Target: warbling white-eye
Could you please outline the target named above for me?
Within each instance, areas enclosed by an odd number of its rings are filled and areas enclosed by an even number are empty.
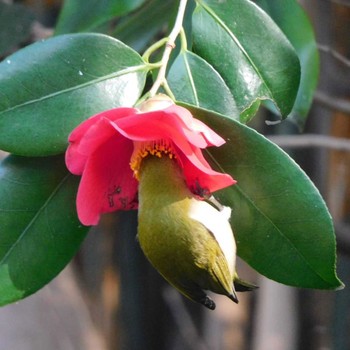
[[[205,306],[210,309],[215,309],[215,302],[206,294],[205,290],[209,290],[226,296],[237,303],[236,289],[240,291],[252,290],[256,287],[240,280],[235,272],[236,252],[236,246],[231,228],[228,220],[232,209],[225,207],[221,212],[205,201],[199,200],[187,187],[181,168],[175,160],[167,157],[146,156],[142,162],[139,177],[139,194],[138,235],[139,242],[144,253],[150,262],[166,280],[188,298]]]

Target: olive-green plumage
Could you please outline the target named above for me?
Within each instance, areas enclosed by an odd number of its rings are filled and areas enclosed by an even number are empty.
[[[193,202],[197,200],[188,188],[180,168],[177,162],[166,157],[158,158],[150,155],[142,161],[140,174],[139,199],[138,238],[142,249],[149,260],[165,279],[187,297],[206,306],[211,309],[215,309],[215,304],[206,294],[203,290],[210,290],[216,293],[225,295],[237,303],[233,282],[235,274],[232,267],[230,268],[223,252],[213,234],[200,222],[189,217],[188,213]]]

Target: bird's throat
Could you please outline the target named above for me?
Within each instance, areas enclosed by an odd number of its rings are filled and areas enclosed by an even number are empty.
[[[187,186],[182,170],[176,160],[165,157],[159,158],[155,156],[149,156],[143,160],[140,171],[139,188],[139,197],[140,207],[146,201],[151,200],[155,200],[154,206],[157,206],[157,203],[161,205],[165,205],[164,201],[173,201],[180,200],[187,197],[193,197],[193,195]]]

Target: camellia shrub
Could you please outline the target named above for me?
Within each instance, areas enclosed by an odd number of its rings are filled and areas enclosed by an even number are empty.
[[[306,288],[335,289],[343,287],[335,272],[336,259],[335,240],[332,219],[317,189],[303,171],[284,151],[247,125],[264,104],[282,120],[287,118],[303,129],[318,77],[318,57],[312,29],[307,17],[296,0],[279,1],[269,0],[196,0],[102,1],[97,6],[95,1],[72,0],[64,2],[53,37],[27,46],[8,56],[0,64],[0,149],[10,154],[0,164],[0,305],[11,303],[36,292],[56,276],[74,256],[92,224],[97,225],[102,214],[122,210],[138,210],[138,241],[147,258],[166,280],[187,297],[211,309],[216,307],[205,291],[210,290],[238,301],[237,292],[255,289],[236,269],[236,254],[266,277],[287,285]],[[11,5],[1,4],[4,11]]]

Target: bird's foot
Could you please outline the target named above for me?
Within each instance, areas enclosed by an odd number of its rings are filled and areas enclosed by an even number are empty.
[[[206,295],[206,296],[202,298],[199,302],[206,307],[211,310],[214,310],[216,308],[216,304],[215,303],[211,298]]]

